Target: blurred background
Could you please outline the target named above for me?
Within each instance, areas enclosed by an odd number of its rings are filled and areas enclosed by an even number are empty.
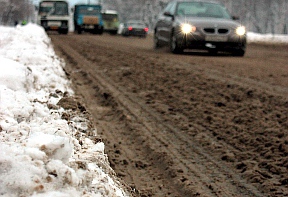
[[[218,0],[224,4],[232,15],[240,17],[240,22],[251,32],[267,34],[267,33],[276,34],[288,34],[288,0],[240,0],[236,1],[230,0]],[[163,8],[171,0],[69,0],[69,6],[72,8],[76,3],[95,4],[102,4],[104,10],[107,9],[118,11],[121,23],[130,19],[143,20],[149,27],[152,30],[157,17]],[[36,22],[36,8],[40,0],[0,0],[0,25],[9,26],[13,26],[15,22],[24,20],[28,22]]]

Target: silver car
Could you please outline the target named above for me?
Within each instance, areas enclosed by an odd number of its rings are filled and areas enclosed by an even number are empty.
[[[122,33],[123,36],[137,36],[141,37],[146,38],[148,31],[149,30],[145,23],[141,21],[135,20],[131,20],[124,23]]]
[[[170,50],[174,53],[181,53],[186,49],[195,49],[206,50],[212,54],[217,54],[218,51],[229,52],[236,56],[244,56],[246,48],[246,28],[236,21],[237,17],[232,17],[224,6],[220,3],[214,1],[202,0],[178,0],[170,2],[159,16],[154,29],[154,46],[157,48],[166,45],[170,46]]]

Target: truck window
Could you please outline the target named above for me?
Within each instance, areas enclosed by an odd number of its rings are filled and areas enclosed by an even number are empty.
[[[99,8],[87,7],[79,7],[79,14],[86,15],[96,15],[100,13],[101,12]]]

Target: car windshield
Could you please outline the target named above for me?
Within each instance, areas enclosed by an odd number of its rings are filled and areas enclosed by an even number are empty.
[[[129,22],[128,21],[127,26],[138,27],[146,27],[144,23],[140,22]]]
[[[180,2],[177,7],[176,15],[181,16],[188,16],[203,17],[222,18],[230,19],[231,17],[226,8],[219,4],[212,3],[198,2]]]

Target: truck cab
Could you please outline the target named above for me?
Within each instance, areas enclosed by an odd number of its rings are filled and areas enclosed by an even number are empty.
[[[73,15],[75,32],[79,33],[80,35],[83,31],[92,33],[97,34],[102,34],[103,32],[103,21],[101,12],[102,6],[97,4],[94,5],[90,4],[76,4],[74,7],[74,13]]]

